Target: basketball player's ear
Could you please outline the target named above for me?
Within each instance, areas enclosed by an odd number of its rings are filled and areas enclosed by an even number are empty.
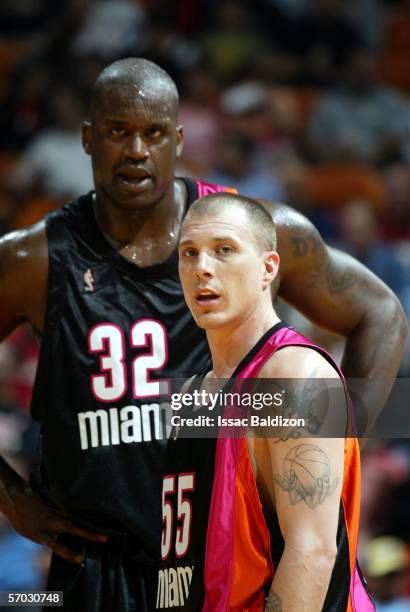
[[[264,288],[271,285],[278,273],[279,267],[279,257],[278,253],[274,251],[264,253],[264,263],[263,286]]]
[[[90,142],[90,138],[91,122],[87,121],[84,121],[82,127],[82,143],[84,151],[89,155],[91,154]]]
[[[184,137],[183,126],[179,124],[176,128],[177,136],[176,156],[178,159],[181,155],[183,150],[184,141]]]

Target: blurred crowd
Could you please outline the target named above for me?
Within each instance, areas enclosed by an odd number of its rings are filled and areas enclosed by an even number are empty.
[[[87,113],[90,88],[101,69],[116,58],[141,55],[162,65],[174,78],[181,92],[180,119],[185,129],[185,147],[177,173],[233,186],[247,196],[284,201],[312,219],[328,243],[349,252],[384,280],[398,296],[410,316],[410,0],[401,0],[90,0],[15,0],[0,3],[0,234],[37,221],[50,210],[92,188],[91,164],[81,147],[80,126]],[[409,560],[410,532],[410,442],[404,440],[369,441],[363,458],[362,564],[381,610],[398,612],[410,609]],[[29,401],[39,347],[32,331],[22,326],[0,349],[0,449],[25,475],[36,456],[37,427],[29,420]],[[0,590],[42,586],[48,553],[14,534],[0,517]],[[340,355],[340,341],[315,329],[282,304],[283,317]],[[399,375],[410,377],[410,343]]]

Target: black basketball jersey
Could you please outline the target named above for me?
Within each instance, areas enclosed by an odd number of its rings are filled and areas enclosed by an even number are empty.
[[[49,263],[48,295],[42,345],[32,401],[32,415],[42,425],[41,462],[32,478],[33,485],[67,511],[72,518],[96,530],[126,531],[136,537],[143,551],[152,557],[158,555],[160,534],[160,495],[162,480],[162,465],[166,436],[166,381],[160,390],[160,382],[170,377],[185,378],[206,367],[209,357],[205,334],[195,324],[185,303],[178,275],[178,254],[175,250],[167,261],[159,265],[141,268],[122,257],[107,241],[100,230],[93,213],[92,194],[88,194],[46,216]],[[189,194],[189,204],[201,195],[224,190],[220,187],[184,179]]]

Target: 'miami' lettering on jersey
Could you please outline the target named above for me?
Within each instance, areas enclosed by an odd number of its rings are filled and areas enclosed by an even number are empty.
[[[128,405],[120,409],[118,408],[103,409],[78,413],[78,420],[81,446],[81,450],[86,450],[90,447],[117,445],[121,443],[147,442],[153,439],[159,440],[168,437],[170,432],[169,419],[166,414],[171,410],[170,403],[154,404],[144,404],[140,406]]]
[[[193,572],[194,566],[181,567],[159,570],[158,579],[158,587],[156,609],[162,609],[183,606],[188,598]]]

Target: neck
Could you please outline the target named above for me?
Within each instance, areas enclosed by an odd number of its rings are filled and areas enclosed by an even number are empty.
[[[271,303],[267,306],[262,305],[253,312],[244,320],[238,325],[237,323],[230,326],[225,326],[207,331],[207,337],[212,357],[212,362],[213,368],[211,376],[217,378],[229,378],[241,361],[264,334],[274,325],[280,321],[273,308]]]
[[[187,194],[183,181],[174,181],[167,192],[156,204],[144,209],[130,210],[107,203],[105,198],[96,194],[94,202],[94,211],[98,225],[109,241],[124,257],[140,266],[153,265],[165,261],[176,247],[178,241],[181,222],[186,208]]]

